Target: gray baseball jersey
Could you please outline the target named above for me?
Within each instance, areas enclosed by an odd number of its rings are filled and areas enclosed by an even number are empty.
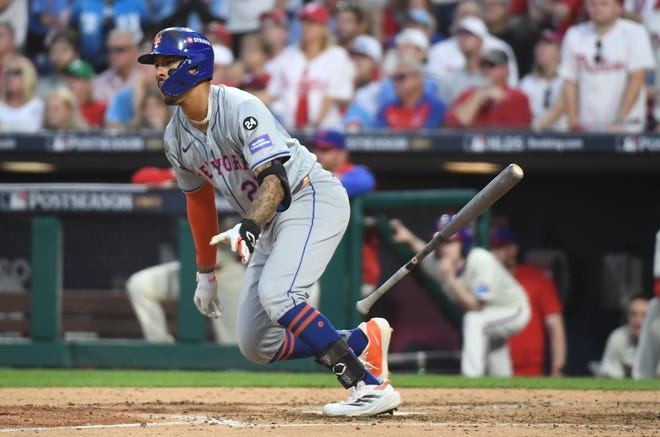
[[[178,185],[185,192],[192,192],[202,187],[206,182],[210,182],[219,190],[234,209],[245,217],[258,187],[253,170],[266,162],[279,158],[283,161],[291,188],[297,187],[305,176],[309,174],[316,161],[315,156],[289,135],[260,100],[254,96],[239,89],[222,86],[211,86],[209,102],[212,108],[207,135],[200,131],[186,118],[181,109],[177,107],[165,131],[164,139],[166,156],[175,169]]]
[[[262,231],[248,265],[240,295],[237,319],[238,347],[249,360],[259,363],[268,363],[284,341],[284,328],[276,322],[292,307],[307,300],[314,284],[323,273],[346,229],[350,213],[350,208],[346,191],[340,181],[316,162],[316,157],[287,133],[263,103],[251,94],[227,86],[211,86],[209,101],[212,110],[206,135],[195,128],[178,107],[165,131],[165,152],[175,171],[179,186],[185,192],[193,192],[209,182],[219,191],[239,214],[247,216],[258,187],[253,171],[262,164],[278,158],[283,160],[292,193],[292,200],[288,209],[278,212]],[[222,284],[218,285],[222,301]]]

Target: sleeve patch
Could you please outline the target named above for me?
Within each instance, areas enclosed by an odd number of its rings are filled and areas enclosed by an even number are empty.
[[[478,284],[473,287],[473,293],[478,297],[483,297],[488,295],[490,291],[490,289],[487,285],[483,284]]]
[[[268,134],[265,134],[258,137],[251,141],[248,145],[251,154],[254,154],[263,149],[273,146],[273,142]]]

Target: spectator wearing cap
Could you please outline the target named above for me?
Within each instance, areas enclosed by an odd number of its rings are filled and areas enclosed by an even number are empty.
[[[509,11],[510,5],[510,0],[480,0],[483,6],[484,13],[483,17],[490,34],[506,42],[512,49],[516,59],[518,68],[518,74],[522,77],[531,71],[533,60],[533,44],[537,33],[530,26],[527,20],[511,15]]]
[[[426,68],[427,55],[429,46],[429,41],[427,35],[419,29],[409,28],[399,33],[395,38],[396,48],[387,52],[383,63],[383,70],[390,76],[383,80],[379,97],[379,105],[385,105],[397,99],[397,94],[395,84],[390,80],[391,75],[390,73],[394,70],[399,59],[413,59],[417,61]],[[424,75],[423,81],[425,93],[429,95],[438,95],[438,82],[428,75]]]
[[[214,54],[214,66],[211,84],[224,84],[234,86],[238,85],[239,80],[234,81],[230,81],[228,77],[229,70],[235,59],[231,49],[221,44],[214,44],[212,47]]]
[[[564,113],[565,107],[562,97],[563,81],[559,76],[558,69],[560,60],[561,36],[558,32],[548,29],[542,31],[534,50],[534,65],[531,73],[522,78],[519,88],[528,96],[533,116],[532,127],[536,130],[546,129],[560,131],[566,131],[568,127],[567,119]]]
[[[380,42],[375,38],[369,35],[359,35],[353,41],[349,49],[349,55],[356,69],[355,88],[355,97],[348,107],[343,117],[344,129],[351,132],[356,132],[374,129],[376,115],[378,108],[379,97],[382,80],[380,63],[382,59],[382,47]]]
[[[37,92],[41,99],[45,99],[51,90],[65,86],[65,70],[68,65],[75,60],[80,59],[80,55],[75,34],[69,31],[64,31],[53,34],[48,47],[48,60],[50,72],[40,75],[38,85]]]
[[[332,43],[328,27],[330,15],[326,7],[318,3],[308,3],[300,10],[300,18],[302,22],[301,43],[285,50],[280,60],[272,71],[272,77],[267,89],[271,99],[270,108],[287,129],[302,131],[314,131],[319,128],[342,128],[342,112],[353,97],[353,84],[355,72],[346,50]]]
[[[337,44],[348,50],[356,36],[363,34],[368,33],[369,27],[368,18],[365,11],[361,8],[357,2],[345,1],[337,2],[335,16],[335,35],[337,40]]]
[[[444,35],[437,31],[437,21],[432,13],[426,9],[422,8],[414,8],[408,10],[406,24],[406,28],[415,28],[424,32],[428,37],[431,44],[444,40]]]
[[[465,67],[466,59],[459,46],[458,35],[459,30],[467,30],[475,35],[483,33],[482,29],[486,27],[481,17],[484,13],[479,2],[472,0],[463,0],[457,5],[454,16],[454,20],[451,27],[452,36],[430,47],[428,57],[427,71],[434,77],[441,77],[451,72]],[[494,49],[503,50],[507,55],[509,62],[509,69],[508,84],[513,87],[517,86],[519,80],[517,63],[512,48],[505,42],[487,32],[483,37],[482,51],[488,51]],[[473,17],[469,20],[463,21],[467,17]]]
[[[319,130],[314,133],[311,143],[312,149],[322,167],[336,176],[343,184],[350,199],[373,192],[377,186],[373,173],[365,166],[357,165],[350,161],[350,155],[347,148],[344,134],[337,130]],[[364,297],[376,288],[380,276],[380,266],[378,252],[378,238],[371,230],[366,230],[362,250],[362,257],[363,283],[361,292]]]
[[[532,116],[527,96],[520,90],[512,88],[507,84],[508,70],[508,59],[506,53],[501,50],[491,50],[482,54],[480,67],[487,80],[485,86],[469,88],[465,91],[454,101],[450,107],[445,120],[446,125],[450,127],[500,129],[526,129],[531,126]]]
[[[529,323],[523,330],[509,338],[508,342],[513,368],[513,376],[540,376],[545,374],[544,367],[544,362],[549,362],[549,375],[554,376],[562,376],[564,367],[566,363],[566,337],[563,316],[563,307],[555,284],[552,278],[535,266],[519,263],[519,245],[511,229],[505,225],[498,224],[490,228],[491,251],[510,272],[523,288],[527,294],[531,309],[531,317]],[[548,346],[549,358],[545,360],[546,342]]]
[[[481,56],[485,39],[488,34],[485,24],[476,17],[468,16],[459,22],[456,34],[459,48],[466,60],[465,66],[444,75],[437,76],[439,87],[439,94],[444,101],[450,104],[465,90],[472,87],[482,86],[485,82],[485,78],[480,68]]]
[[[90,128],[99,128],[103,127],[104,116],[107,106],[105,102],[101,102],[96,100],[93,93],[93,81],[95,74],[93,67],[88,62],[78,59],[71,62],[65,69],[66,81],[66,85],[71,91],[76,99],[77,105],[84,120]]]
[[[425,75],[424,67],[419,60],[412,58],[400,58],[397,63],[396,67],[390,78],[395,88],[396,98],[380,106],[376,118],[376,128],[395,130],[414,130],[439,128],[445,115],[446,105],[433,93],[426,92],[424,85]]]
[[[45,102],[36,95],[37,81],[37,75],[36,70],[31,61],[23,56],[18,55],[11,58],[7,64],[3,65],[2,78],[0,82],[0,130],[6,132],[26,132],[30,133],[37,132],[41,127]]]

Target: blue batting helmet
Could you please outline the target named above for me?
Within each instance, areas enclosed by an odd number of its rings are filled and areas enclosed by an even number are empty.
[[[449,241],[462,241],[462,252],[463,256],[467,256],[468,253],[471,249],[474,242],[474,227],[470,224],[462,228],[449,238]],[[449,223],[454,217],[453,215],[443,214],[438,218],[436,225],[437,231],[439,231]]]
[[[154,55],[165,55],[178,56],[185,59],[176,69],[170,70],[169,76],[164,82],[161,89],[164,94],[174,97],[180,96],[199,83],[212,78],[214,65],[214,54],[211,43],[204,35],[189,28],[181,27],[171,27],[161,30],[154,38],[151,52],[138,57],[138,62],[145,64],[154,64]]]

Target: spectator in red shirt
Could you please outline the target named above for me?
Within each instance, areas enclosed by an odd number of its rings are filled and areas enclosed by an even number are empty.
[[[346,147],[345,136],[340,131],[332,130],[318,130],[314,135],[311,144],[318,161],[323,168],[333,173],[340,180],[347,192],[349,198],[366,194],[375,190],[375,178],[373,174],[367,167],[352,163],[349,158],[349,152]],[[378,239],[376,234],[369,229],[366,229],[362,251],[363,273],[361,295],[365,296],[371,293],[375,289],[380,277],[380,268],[378,252]]]
[[[426,90],[424,84],[425,75],[423,64],[418,60],[410,58],[400,58],[397,62],[396,67],[391,77],[395,87],[396,98],[380,105],[376,118],[376,128],[384,128],[394,130],[410,130],[439,128],[445,115],[446,105],[436,95]]]
[[[523,330],[509,338],[508,343],[515,376],[540,376],[544,374],[543,370],[546,334],[549,340],[550,360],[550,376],[563,376],[562,372],[566,359],[566,338],[562,313],[563,309],[559,298],[557,289],[552,279],[537,267],[527,264],[518,264],[518,244],[512,232],[507,226],[497,225],[491,228],[491,251],[511,272],[527,293],[532,313],[530,321]]]
[[[66,76],[66,85],[74,95],[81,113],[88,126],[92,128],[99,128],[103,127],[103,122],[107,104],[96,100],[93,94],[93,80],[95,76],[94,69],[88,62],[78,59],[68,64],[63,71]]]
[[[513,128],[524,129],[530,127],[532,116],[528,98],[522,91],[509,87],[507,80],[509,72],[508,59],[506,52],[496,49],[482,53],[480,67],[483,73],[487,78],[486,85],[467,89],[452,103],[445,119],[446,126],[453,127],[488,128]]]

